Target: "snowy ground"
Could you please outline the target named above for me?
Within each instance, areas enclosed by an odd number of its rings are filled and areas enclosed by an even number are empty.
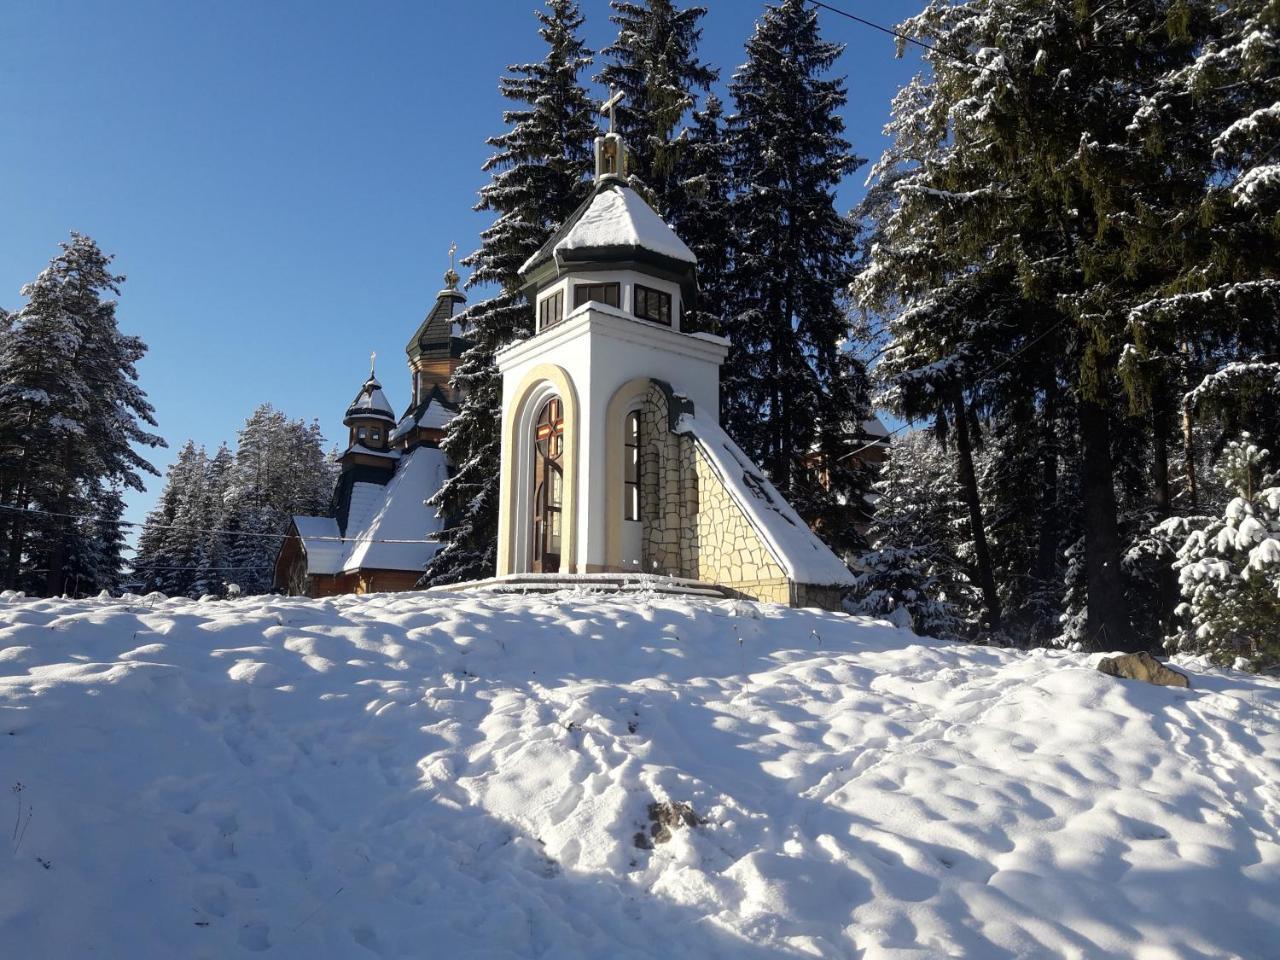
[[[1101,676],[1082,655],[940,645],[870,621],[733,602],[575,596],[496,597],[399,595],[322,601],[0,601],[0,830],[7,834],[22,802],[19,836],[0,857],[0,955],[17,958],[656,957],[1276,957],[1280,950],[1280,682],[1192,666],[1194,690],[1156,688]],[[686,801],[707,821],[650,850],[634,845],[652,800]]]

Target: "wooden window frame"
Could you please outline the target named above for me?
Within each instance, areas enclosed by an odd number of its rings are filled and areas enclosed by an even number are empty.
[[[621,298],[621,283],[616,282],[584,283],[574,283],[574,310],[593,300],[611,307],[620,308]],[[593,296],[589,292],[594,290],[598,290],[606,294],[604,298]],[[607,296],[612,293],[613,301],[612,303]]]
[[[673,296],[668,292],[636,283],[634,287],[633,296],[633,313],[637,318],[667,326],[672,326]],[[656,301],[656,315],[649,312],[651,298]],[[665,319],[661,316],[665,310]]]
[[[564,291],[561,289],[543,298],[538,305],[538,331],[549,329],[559,323],[564,319]]]

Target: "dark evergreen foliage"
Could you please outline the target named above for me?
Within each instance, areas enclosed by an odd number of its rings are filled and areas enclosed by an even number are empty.
[[[323,452],[324,441],[317,423],[292,420],[265,403],[247,419],[234,454],[223,444],[212,458],[189,440],[167,473],[160,497],[144,523],[134,561],[132,585],[135,590],[198,598],[206,594],[263,594],[271,591],[275,559],[292,516],[326,514],[337,474],[332,458]]]
[[[1066,5],[978,0],[958,4],[937,0],[902,28],[930,42],[929,73],[920,76],[894,101],[893,145],[874,171],[877,181],[861,211],[874,247],[856,286],[862,304],[886,320],[891,341],[880,373],[887,401],[905,416],[930,417],[950,435],[967,420],[980,470],[969,485],[961,455],[958,472],[975,494],[974,526],[988,538],[989,592],[1007,611],[1005,626],[1020,639],[1041,640],[1056,611],[1062,641],[1109,648],[1151,646],[1169,623],[1177,597],[1169,566],[1177,545],[1151,532],[1152,525],[1195,513],[1208,450],[1196,431],[1208,426],[1220,441],[1243,427],[1274,431],[1278,381],[1269,365],[1280,336],[1277,309],[1277,164],[1277,82],[1274,5],[1258,0],[1229,6],[1188,0]],[[1040,476],[1036,489],[1010,487],[1013,477]]]
[[[731,175],[729,145],[725,137],[722,102],[714,95],[708,95],[702,109],[694,111],[693,120],[682,161],[683,180],[681,188],[681,206],[672,213],[676,231],[697,257],[698,297],[696,305],[682,320],[682,330],[720,333],[724,325],[724,317],[731,304],[730,273],[733,234],[730,205]]]
[[[21,294],[28,300],[18,311],[0,317],[0,508],[0,584],[44,595],[115,588],[120,572],[120,533],[102,534],[119,519],[122,489],[142,489],[142,475],[157,472],[136,448],[164,446],[162,439],[145,428],[156,425],[152,407],[137,382],[136,362],[147,352],[142,340],[119,332],[115,299],[125,278],[110,272],[111,259],[88,237],[74,232],[62,251]]]
[[[834,189],[862,162],[852,154],[840,113],[848,98],[844,80],[826,77],[843,48],[820,37],[816,12],[802,0],[788,0],[767,7],[747,45],[747,60],[729,84],[737,109],[727,122],[734,192],[731,211],[735,240],[732,255],[732,304],[722,328],[733,344],[723,375],[723,418],[727,429],[809,522],[818,523],[831,545],[844,550],[856,543],[847,504],[859,505],[869,482],[848,455],[867,410],[865,370],[844,345],[849,320],[840,295],[849,278],[853,227],[834,207]]]
[[[624,94],[616,111],[617,129],[628,145],[631,183],[685,239],[683,227],[692,220],[685,193],[687,179],[698,174],[688,169],[689,135],[681,127],[693,109],[699,92],[707,92],[719,74],[696,56],[705,8],[697,6],[681,9],[669,0],[611,0],[611,20],[620,30],[613,44],[601,51],[607,62],[596,79],[605,87]]]
[[[429,564],[423,582],[439,584],[492,576],[496,563],[500,443],[501,381],[493,359],[499,349],[532,332],[533,311],[520,289],[518,270],[586,196],[596,130],[593,107],[578,77],[591,62],[591,54],[577,35],[583,21],[576,3],[565,0],[548,0],[545,11],[538,11],[539,33],[548,48],[543,62],[513,66],[499,84],[503,96],[516,105],[502,117],[509,129],[488,141],[497,151],[483,167],[493,178],[483,189],[476,210],[496,214],[494,223],[481,233],[482,247],[461,262],[473,268],[467,287],[497,287],[496,295],[469,308],[461,317],[472,345],[455,371],[454,386],[464,392],[463,403],[442,446],[457,469],[431,502],[445,517],[444,545]]]

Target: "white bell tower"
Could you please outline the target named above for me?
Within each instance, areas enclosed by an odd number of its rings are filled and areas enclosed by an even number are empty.
[[[616,93],[603,105],[611,129],[595,141],[596,172],[592,194],[520,269],[531,302],[530,337],[501,351],[496,359],[503,378],[502,455],[497,574],[643,572],[639,486],[639,408],[656,380],[692,402],[704,416],[718,417],[719,369],[729,346],[722,337],[681,331],[684,310],[696,297],[696,256],[653,209],[626,183],[626,145],[613,128],[613,113],[622,96]]]

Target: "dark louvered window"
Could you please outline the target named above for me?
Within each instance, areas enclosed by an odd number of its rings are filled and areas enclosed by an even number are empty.
[[[616,283],[578,284],[574,285],[574,309],[588,302],[594,301],[617,308],[620,303],[620,284]]]
[[[672,299],[669,293],[650,288],[637,284],[635,288],[634,299],[634,313],[637,317],[666,325],[671,325],[671,311]]]
[[[538,331],[544,330],[559,323],[564,317],[563,304],[564,300],[563,291],[558,291],[540,301],[538,309]]]

